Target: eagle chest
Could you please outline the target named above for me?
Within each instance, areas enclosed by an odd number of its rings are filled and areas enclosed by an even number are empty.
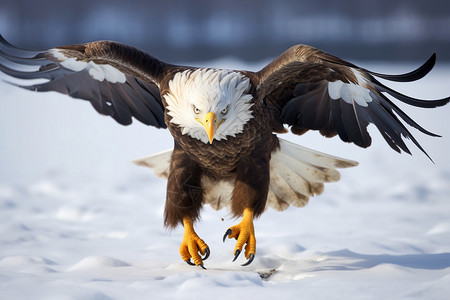
[[[261,109],[260,105],[254,105],[253,118],[245,124],[243,132],[233,137],[229,136],[226,140],[214,140],[213,143],[205,143],[188,135],[183,135],[179,127],[169,123],[168,127],[179,147],[184,151],[207,172],[220,177],[227,177],[234,174],[241,159],[255,154],[255,147],[259,148],[263,145],[266,146],[271,144],[272,136],[271,132],[267,131],[268,125],[268,119]]]

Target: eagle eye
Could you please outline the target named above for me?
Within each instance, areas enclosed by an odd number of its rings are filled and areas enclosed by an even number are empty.
[[[200,109],[198,108],[194,105],[193,108],[195,114],[199,114],[200,113]]]
[[[229,104],[226,108],[221,111],[222,114],[225,115],[228,113],[229,106]]]

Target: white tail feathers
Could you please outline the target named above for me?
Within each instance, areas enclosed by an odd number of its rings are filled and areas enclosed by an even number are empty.
[[[357,166],[357,162],[340,158],[306,148],[279,138],[280,144],[280,148],[273,152],[270,163],[270,189],[266,207],[269,206],[277,210],[285,210],[291,205],[299,207],[305,206],[308,202],[310,196],[319,195],[324,191],[324,182],[334,182],[340,180],[340,175],[336,168],[343,168]]]
[[[139,166],[147,167],[153,170],[154,174],[158,177],[165,179],[167,179],[169,174],[170,165],[171,157],[173,150],[169,149],[152,155],[137,159],[133,160],[133,163]]]
[[[266,208],[269,206],[277,210],[285,210],[291,205],[299,207],[305,206],[308,203],[309,197],[321,194],[324,189],[324,183],[337,181],[340,179],[340,175],[336,168],[344,168],[356,166],[357,162],[333,156],[306,148],[279,138],[280,144],[280,148],[275,151],[271,154],[270,169],[270,185]],[[233,183],[232,179],[213,181],[209,178],[203,177],[202,182],[205,202],[210,204],[215,209],[220,209],[229,205],[233,187]],[[135,160],[132,162],[139,166],[143,166],[151,168],[156,176],[167,179],[168,177],[172,150],[167,150],[162,152]]]

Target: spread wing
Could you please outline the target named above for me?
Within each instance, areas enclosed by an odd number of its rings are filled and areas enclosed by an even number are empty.
[[[0,34],[0,71],[12,77],[34,82],[30,85],[19,85],[24,88],[37,91],[56,91],[80,99],[88,100],[99,113],[110,116],[120,124],[127,125],[131,123],[133,117],[145,124],[165,128],[164,117],[164,109],[157,84],[159,83],[167,66],[153,57],[138,49],[119,43],[107,41],[101,41],[77,45],[58,47],[43,51],[31,51],[18,48],[10,44]],[[37,79],[41,79],[39,83],[35,83]]]
[[[433,68],[435,61],[434,53],[429,60],[416,70],[406,74],[398,75],[389,75],[372,72],[306,45],[298,45],[289,49],[271,63],[256,74],[259,81],[257,95],[265,104],[270,113],[272,129],[276,132],[285,132],[284,124],[292,126],[291,131],[296,134],[302,134],[309,130],[318,130],[323,135],[327,137],[338,135],[344,142],[351,142],[364,148],[370,146],[371,138],[366,127],[371,123],[375,125],[391,148],[398,152],[403,151],[410,153],[402,138],[408,138],[428,156],[424,150],[404,125],[405,123],[428,135],[437,136],[423,128],[402,111],[386,94],[412,106],[431,108],[447,104],[450,98],[435,100],[420,100],[409,97],[391,89],[378,81],[376,77],[392,81],[405,82],[415,81],[423,77]]]

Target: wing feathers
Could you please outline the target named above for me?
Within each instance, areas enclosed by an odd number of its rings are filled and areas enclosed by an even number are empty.
[[[445,105],[449,102],[450,98],[450,97],[442,98],[444,99],[432,100],[423,100],[410,97],[396,91],[386,86],[375,79],[374,79],[373,83],[379,92],[385,92],[389,94],[399,100],[410,105],[416,106],[417,107],[428,108],[432,108],[439,107]]]
[[[384,137],[388,143],[395,151],[400,152],[399,148],[406,152],[410,154],[409,150],[401,138],[402,133],[405,137],[407,135],[399,123],[393,118],[380,106],[374,103],[369,104],[370,108],[368,111],[376,127],[381,131],[385,133]]]
[[[340,138],[345,142],[352,142],[349,138],[345,129],[344,122],[342,118],[342,109],[340,103],[336,101],[330,101],[330,106],[334,121],[334,126],[336,126],[332,129],[335,129],[339,135]]]
[[[343,121],[343,125],[346,132],[349,138],[349,140],[362,147],[367,147],[370,143],[370,139],[365,138],[368,134],[365,128],[362,129],[363,125],[359,121],[357,108],[360,106],[354,103],[350,104],[344,102],[340,102],[341,109],[342,113],[341,117]]]
[[[403,82],[409,82],[418,80],[422,78],[430,72],[434,66],[436,61],[436,54],[434,53],[424,64],[417,69],[408,73],[403,74],[399,75],[390,75],[378,73],[370,71],[364,69],[366,72],[377,77],[385,79],[390,81]]]
[[[18,64],[30,66],[35,66],[37,61],[39,61],[40,65],[44,65],[51,64],[54,62],[50,60],[49,60],[43,55],[36,55],[33,57],[20,57],[12,55],[1,50],[0,51],[0,57],[2,57],[6,59],[6,61],[9,61]]]
[[[97,112],[113,117],[119,124],[127,125],[131,123],[133,117],[145,124],[165,128],[164,115],[164,108],[157,85],[163,77],[168,66],[140,50],[120,43],[102,41],[78,45],[65,46],[43,51],[31,51],[18,48],[12,45],[0,36],[0,71],[14,78],[25,80],[32,80],[40,79],[48,81],[41,83],[36,83],[32,81],[30,85],[19,85],[24,88],[37,91],[56,91],[73,97],[90,101]]]
[[[435,53],[421,66],[415,70],[404,74],[396,75],[387,75],[366,70],[314,48],[302,44],[289,49],[271,63],[256,74],[259,79],[257,94],[260,99],[271,112],[271,124],[277,124],[276,132],[281,132],[280,128],[281,124],[290,124],[292,133],[301,134],[309,130],[319,130],[322,135],[329,137],[338,134],[343,141],[350,142],[362,147],[367,147],[371,145],[371,138],[367,130],[367,126],[371,123],[376,126],[390,147],[396,151],[410,152],[403,140],[405,138],[409,139],[423,152],[428,155],[404,125],[402,121],[425,134],[432,136],[439,136],[424,129],[398,107],[385,94],[410,105],[425,108],[432,108],[445,105],[450,101],[450,97],[436,100],[423,100],[404,95],[388,87],[377,80],[374,76],[388,80],[402,82],[409,82],[417,80],[428,74],[435,64],[436,58]]]
[[[425,129],[414,121],[414,120],[405,113],[397,106],[384,95],[382,94],[372,94],[372,97],[377,98],[380,103],[384,108],[388,110],[393,111],[399,116],[409,125],[417,129],[423,133],[434,137],[440,137],[440,135],[435,134]]]
[[[32,57],[37,55],[41,53],[43,51],[37,50],[32,50],[20,48],[11,44],[0,34],[0,44],[4,46],[6,48],[8,48],[8,52],[12,54],[13,56],[24,57]]]
[[[24,71],[20,70],[12,69],[0,63],[0,71],[12,77],[22,79],[28,80],[35,79],[44,79],[53,80],[58,79],[64,76],[73,73],[68,70],[62,69],[55,64],[51,64],[43,66],[39,70],[35,71]]]

